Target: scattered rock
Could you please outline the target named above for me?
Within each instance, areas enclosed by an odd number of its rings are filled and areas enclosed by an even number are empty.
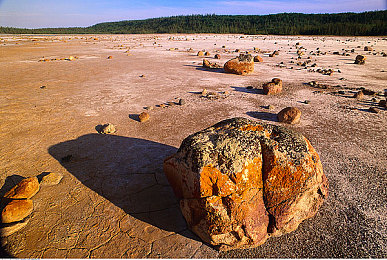
[[[204,56],[204,52],[202,51],[198,51],[197,56]]]
[[[31,199],[24,199],[18,200],[20,199],[16,200],[13,200],[4,207],[1,218],[2,218],[2,223],[7,224],[5,223],[10,223],[20,221],[22,220],[31,214],[33,210],[33,203]]]
[[[216,59],[220,59],[221,58],[220,54],[215,54],[214,58]]]
[[[263,62],[262,56],[261,58],[259,55],[255,55],[257,56],[254,56],[254,62]]]
[[[267,109],[272,110],[276,109],[274,108],[276,107],[272,105],[268,105],[267,108]]]
[[[345,91],[338,91],[338,94],[344,95],[345,93]]]
[[[370,107],[368,110],[369,112],[374,113],[378,113],[379,112],[377,108],[375,107]]]
[[[306,104],[310,104],[310,100],[305,100],[304,103]]]
[[[148,106],[144,108],[147,110],[149,110],[149,111],[154,109],[154,107],[152,106]]]
[[[47,87],[45,86],[41,86],[40,89],[45,89]]]
[[[277,236],[294,231],[303,220],[314,216],[328,193],[328,184],[318,155],[307,139],[300,134],[284,127],[264,124],[243,118],[233,118],[218,123],[213,126],[189,136],[182,143],[177,153],[168,158],[164,162],[164,171],[175,194],[180,200],[180,207],[190,229],[199,236],[202,240],[223,250],[237,249],[255,247],[264,243],[269,236]]]
[[[372,95],[370,96],[375,95],[377,94],[375,91],[368,89],[363,88],[362,91],[364,95]]]
[[[140,75],[139,77],[143,78],[147,77],[145,75]]]
[[[362,100],[364,97],[364,95],[363,91],[360,91],[354,94],[354,98],[356,98],[358,100]]]
[[[224,68],[225,72],[229,73],[233,73],[239,75],[246,75],[253,72],[254,70],[254,63],[252,55],[250,54],[244,55],[246,54],[241,54],[236,58],[232,59],[228,61],[224,64]]]
[[[373,48],[368,46],[365,46],[364,49],[364,51],[373,51]]]
[[[97,133],[104,134],[111,134],[116,132],[116,129],[114,125],[110,123],[108,123],[106,124],[97,126],[96,129],[99,132]]]
[[[13,199],[28,199],[32,197],[38,192],[40,187],[39,185],[38,178],[36,177],[31,177],[24,179],[21,181],[3,196],[6,198]]]
[[[361,55],[357,55],[355,59],[355,63],[354,61],[355,64],[364,65],[366,60],[366,56]]]
[[[178,104],[181,105],[187,104],[185,103],[187,102],[183,99],[179,99],[179,100]]]
[[[28,224],[29,220],[26,220],[24,221],[12,224],[6,225],[2,225],[4,226],[0,229],[0,233],[1,237],[6,237],[11,235],[15,233],[23,228]]]
[[[207,90],[205,89],[203,89],[202,93],[201,91],[201,96],[206,96],[207,94]]]
[[[214,69],[218,69],[224,67],[216,63],[213,63],[207,60],[208,59],[203,59],[203,67],[205,68]]]
[[[378,104],[380,107],[387,107],[387,101],[385,100],[380,100]]]
[[[301,116],[301,112],[298,108],[292,107],[287,107],[280,111],[277,116],[279,121],[280,122],[290,124],[295,124],[299,123]]]
[[[41,181],[40,184],[42,186],[51,186],[59,184],[63,177],[63,175],[59,173],[53,172],[52,172],[47,175],[43,176]]]
[[[142,112],[139,116],[140,123],[141,122],[145,122],[149,120],[150,119],[150,115],[146,112]]]
[[[203,54],[206,56],[210,56],[211,55],[210,52],[207,51]]]
[[[263,93],[266,95],[270,95],[277,94],[282,92],[282,80],[278,78],[274,78],[273,77],[272,82],[266,83],[263,86]]]
[[[112,56],[108,56],[107,59],[112,59],[113,57]]]

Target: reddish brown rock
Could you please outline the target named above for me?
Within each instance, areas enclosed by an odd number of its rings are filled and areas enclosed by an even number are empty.
[[[263,62],[263,59],[258,55],[257,54],[254,58],[254,62]]]
[[[34,196],[39,190],[40,186],[37,177],[31,177],[24,179],[4,195],[5,198],[14,199],[28,199]]]
[[[146,112],[141,112],[143,113],[139,114],[139,118],[140,122],[145,122],[149,120],[150,119],[150,115]]]
[[[236,58],[232,59],[228,61],[224,64],[224,68],[225,72],[240,75],[246,75],[253,72],[254,70],[254,63],[253,58],[250,54],[244,55],[246,54],[241,54]]]
[[[355,64],[364,65],[366,60],[366,56],[361,55],[357,55],[355,59],[355,63],[354,61]]]
[[[220,54],[215,54],[214,58],[216,59],[220,59],[221,58]]]
[[[317,154],[307,139],[300,134],[283,127],[259,123],[243,118],[234,118],[217,123],[213,126],[189,136],[183,141],[177,153],[166,159],[164,163],[164,171],[176,195],[180,200],[181,209],[190,229],[194,232],[204,241],[218,247],[222,250],[255,247],[265,242],[268,237],[293,231],[305,219],[312,217],[317,211],[327,193],[327,180],[323,173],[321,163]]]
[[[3,208],[1,219],[3,224],[15,222],[22,220],[31,214],[33,210],[33,204],[32,200],[28,199],[23,199],[21,200],[13,200],[5,206],[4,210]]]
[[[279,122],[281,122],[289,124],[295,124],[299,123],[301,116],[301,112],[298,108],[292,107],[287,107],[280,111],[277,115]]]
[[[270,95],[277,94],[282,92],[282,80],[278,78],[273,78],[271,82],[267,83],[266,82],[263,86],[263,91],[265,95]]]

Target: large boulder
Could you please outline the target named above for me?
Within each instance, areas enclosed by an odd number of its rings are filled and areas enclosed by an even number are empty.
[[[240,75],[245,75],[253,72],[254,70],[254,62],[253,58],[251,54],[240,54],[239,56],[226,62],[224,65],[224,68],[225,72]]]
[[[264,243],[268,237],[281,235],[295,230],[302,221],[315,215],[319,207],[328,193],[328,184],[318,155],[307,139],[300,134],[284,127],[260,123],[244,118],[234,118],[219,122],[213,126],[189,136],[183,141],[177,153],[168,158],[164,162],[164,171],[176,195],[180,200],[180,207],[190,229],[204,241],[218,247],[221,250],[256,247]]]

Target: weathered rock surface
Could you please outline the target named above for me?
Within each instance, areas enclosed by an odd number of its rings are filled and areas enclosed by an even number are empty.
[[[33,210],[33,204],[32,200],[28,199],[23,199],[21,200],[13,200],[4,207],[1,218],[3,224],[10,223],[20,221],[22,220],[31,214]]]
[[[364,65],[366,60],[366,56],[361,55],[357,55],[355,59],[355,63],[354,61],[355,64]]]
[[[254,70],[254,62],[253,58],[251,54],[240,54],[239,56],[226,62],[224,65],[224,68],[225,72],[240,75],[246,75],[253,72]]]
[[[270,95],[277,94],[282,92],[282,80],[278,78],[273,78],[271,82],[265,83],[263,86],[263,93],[266,95]]]
[[[289,124],[295,124],[299,123],[301,116],[301,112],[298,108],[292,107],[287,107],[280,111],[277,115],[279,122],[281,122]]]
[[[319,156],[306,138],[300,134],[283,127],[260,123],[243,118],[234,118],[219,122],[213,126],[196,133],[186,138],[182,143],[177,153],[166,159],[164,163],[164,171],[176,195],[180,200],[180,207],[190,229],[194,232],[204,241],[218,247],[222,250],[255,247],[265,242],[268,237],[281,235],[295,230],[302,221],[315,215],[328,191],[328,184],[323,172]]]
[[[51,186],[59,184],[60,181],[62,180],[63,176],[62,174],[54,172],[52,172],[47,175],[43,177],[40,183],[41,186]]]
[[[4,195],[5,198],[14,199],[28,199],[34,196],[39,190],[39,185],[38,178],[36,177],[31,177],[24,179],[21,181]]]

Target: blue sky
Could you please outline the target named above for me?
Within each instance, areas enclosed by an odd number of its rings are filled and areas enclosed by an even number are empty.
[[[287,12],[318,13],[359,12],[386,9],[386,0],[273,0],[245,0],[241,1],[233,0],[193,0],[189,1],[179,0],[130,0],[126,1],[122,0],[48,0],[0,0],[0,26],[20,27],[25,28],[58,27],[87,26],[102,22],[150,18],[176,15],[199,14],[256,14],[260,15]]]

